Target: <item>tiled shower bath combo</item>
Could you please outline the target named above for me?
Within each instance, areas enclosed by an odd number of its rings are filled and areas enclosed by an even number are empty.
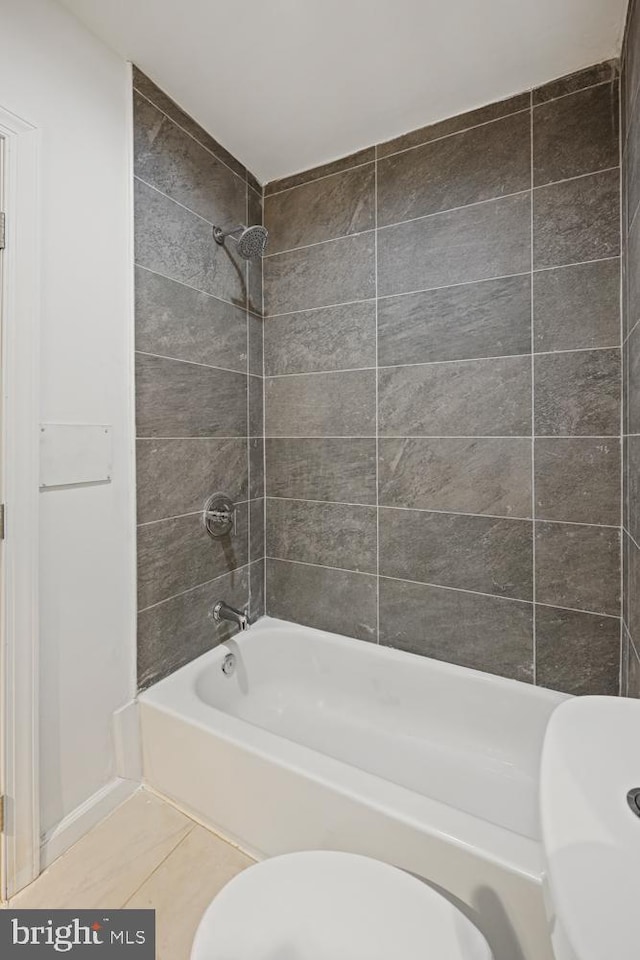
[[[525,94],[455,117],[260,189],[253,176],[137,70],[135,74],[136,303],[138,439],[139,685],[145,688],[230,634],[207,615],[215,598],[277,617],[571,693],[624,693],[635,676],[634,648],[624,630],[621,661],[621,387],[619,77],[616,63],[604,63]],[[270,232],[265,259],[248,264],[211,242],[211,226],[263,222]],[[201,530],[201,505],[215,491],[226,491],[238,504],[237,529],[227,545],[214,544]]]
[[[272,239],[264,262],[267,542],[267,610],[270,614],[565,691],[618,693],[620,662],[620,380],[618,81],[614,64],[604,64],[526,94],[400,137],[330,165],[265,187],[265,223]]]

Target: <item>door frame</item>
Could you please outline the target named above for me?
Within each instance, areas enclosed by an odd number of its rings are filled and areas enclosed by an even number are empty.
[[[0,106],[0,135],[4,145],[3,180],[0,191],[0,209],[6,213],[6,233],[1,286],[2,388],[2,501],[6,506],[6,535],[2,545],[0,641],[0,676],[2,683],[0,699],[0,786],[5,796],[5,828],[0,846],[2,883],[0,896],[6,900],[37,877],[40,871],[38,666],[39,408],[40,243],[39,131],[30,123]]]

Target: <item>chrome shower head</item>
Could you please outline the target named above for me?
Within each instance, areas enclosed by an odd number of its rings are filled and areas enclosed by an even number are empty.
[[[243,259],[248,260],[263,257],[268,239],[268,231],[265,227],[257,225],[247,227],[242,224],[232,229],[224,231],[218,227],[213,227],[213,236],[218,244],[223,245],[226,237],[230,237],[236,242],[239,254]]]

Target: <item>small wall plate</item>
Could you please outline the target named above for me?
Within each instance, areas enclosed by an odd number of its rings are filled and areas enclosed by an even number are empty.
[[[235,504],[229,497],[223,494],[214,494],[206,501],[203,513],[203,520],[205,528],[211,537],[215,539],[222,539],[234,532],[235,524]]]

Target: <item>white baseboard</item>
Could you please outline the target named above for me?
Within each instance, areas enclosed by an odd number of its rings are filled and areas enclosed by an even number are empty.
[[[41,849],[41,866],[43,870],[56,860],[89,831],[132,795],[141,786],[137,782],[117,777],[69,814],[51,831],[43,839]]]

